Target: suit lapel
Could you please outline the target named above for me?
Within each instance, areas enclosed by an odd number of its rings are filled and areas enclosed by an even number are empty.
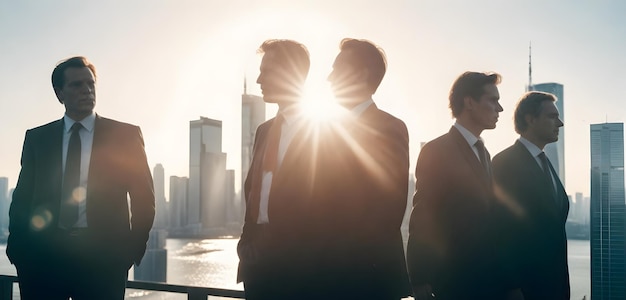
[[[50,187],[53,201],[52,206],[58,215],[60,205],[62,189],[63,167],[63,146],[64,122],[62,118],[51,125],[51,134],[48,135],[46,143],[47,147],[43,147],[44,151],[48,151],[50,168],[52,171],[52,176],[50,177],[52,181]]]
[[[467,141],[459,131],[453,126],[452,127],[449,132],[453,139],[456,143],[460,151],[464,158],[470,165],[472,169],[481,180],[487,187],[490,187],[489,177],[479,160]],[[487,151],[487,156],[490,157],[489,153]]]
[[[531,175],[528,179],[534,181],[533,185],[540,189],[542,195],[549,195],[549,201],[540,201],[540,199],[534,199],[541,202],[536,204],[545,207],[552,213],[557,214],[558,210],[557,205],[558,201],[554,198],[554,188],[550,178],[547,178],[546,175],[535,159],[524,145],[520,142],[516,140],[515,146],[520,155],[523,159],[523,165],[528,167]]]
[[[309,165],[314,164],[313,157],[311,153],[314,142],[317,138],[310,136],[311,132],[315,132],[315,130],[309,130],[306,122],[295,121],[296,123],[292,126],[297,126],[296,131],[285,152],[284,156],[280,165],[274,173],[272,181],[272,186],[270,190],[270,198],[273,190],[283,181],[282,176],[293,176],[294,174],[303,175],[311,175],[302,172],[307,172],[310,170]]]
[[[245,196],[247,201],[246,218],[247,221],[256,222],[258,216],[263,170],[263,158],[267,142],[267,132],[273,123],[273,119],[261,125],[255,138],[255,145],[253,151],[253,156],[250,168],[247,175],[245,185]]]
[[[569,209],[569,200],[563,185],[552,165],[550,164],[551,173],[556,183],[556,197],[555,201],[558,211],[563,219],[567,219],[567,213]]]
[[[88,180],[86,196],[87,223],[89,224],[92,217],[90,212],[100,197],[95,196],[96,191],[102,191],[101,186],[103,182],[103,177],[107,173],[105,168],[109,167],[110,159],[106,158],[114,153],[107,153],[105,142],[108,128],[106,120],[96,114],[94,122],[92,146],[88,174]]]
[[[63,118],[55,123],[52,129],[54,134],[50,136],[50,154],[53,159],[55,166],[53,166],[55,171],[59,176],[54,179],[59,181],[59,191],[60,193],[62,183],[63,157],[63,153],[62,151],[63,147],[63,143],[64,125]]]
[[[102,161],[99,156],[100,156],[101,149],[104,137],[105,125],[103,119],[99,116],[97,114],[94,123],[93,135],[91,156],[89,166],[89,178],[93,178],[93,174],[97,171],[98,166],[98,162]],[[96,171],[93,170],[96,169]]]
[[[544,186],[546,182],[548,182],[542,169],[537,162],[535,158],[531,154],[526,147],[518,140],[515,143],[516,151],[520,152],[520,156],[524,158],[525,163],[533,174],[533,178],[543,178],[541,186]]]

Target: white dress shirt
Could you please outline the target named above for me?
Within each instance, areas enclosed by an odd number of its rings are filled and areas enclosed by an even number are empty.
[[[371,98],[357,105],[350,110],[350,113],[355,117],[359,117],[367,108],[375,102]]]
[[[457,128],[462,135],[468,143],[473,151],[476,157],[479,161],[480,163],[480,156],[478,150],[475,145],[476,143],[480,138],[481,142],[483,140],[479,137],[477,137],[474,135],[468,130],[460,124],[457,122],[455,122],[454,127]],[[483,143],[484,145],[484,140]]]
[[[94,131],[95,119],[96,115],[93,113],[79,121],[83,127],[79,132],[81,143],[80,176],[79,174],[80,187],[82,192],[81,200],[78,205],[79,216],[77,222],[74,226],[82,228],[87,227],[86,210],[86,195],[90,162],[92,150]],[[76,121],[65,115],[63,119],[64,121],[63,147],[62,152],[62,164],[63,172],[65,172],[65,167],[67,156],[69,140],[71,135],[71,129]]]
[[[541,169],[543,170],[543,165],[539,156],[544,151],[538,147],[534,144],[526,139],[520,136],[519,140],[527,149],[531,155],[535,160]],[[551,170],[547,170],[550,175],[555,190],[557,189],[557,185],[554,177],[552,174]],[[546,159],[549,160],[547,157],[546,155]]]

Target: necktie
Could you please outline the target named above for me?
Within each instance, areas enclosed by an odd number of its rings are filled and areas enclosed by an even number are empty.
[[[550,168],[550,163],[545,153],[546,152],[541,152],[538,156],[540,159],[544,173],[549,182],[553,195],[556,199],[556,192]]]
[[[75,224],[78,219],[78,201],[82,199],[76,199],[78,193],[74,190],[80,186],[80,171],[81,149],[81,141],[79,133],[80,129],[83,128],[82,123],[76,122],[72,127],[68,145],[65,168],[63,179],[62,194],[59,219],[59,226],[66,229],[70,228]]]
[[[490,184],[491,182],[491,170],[489,160],[487,154],[487,152],[482,141],[480,139],[474,144],[476,148],[477,149],[481,164],[487,175],[489,179]]]

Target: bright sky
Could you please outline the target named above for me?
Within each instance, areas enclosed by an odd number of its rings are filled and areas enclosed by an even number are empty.
[[[626,1],[537,0],[511,1],[442,1],[406,0],[402,1],[334,0],[295,1],[287,0],[173,1],[142,0],[86,1],[61,0],[49,1],[0,1],[0,118],[4,126],[0,133],[0,176],[8,177],[11,188],[15,185],[20,168],[19,159],[25,130],[61,118],[65,109],[55,98],[50,82],[50,74],[59,60],[76,55],[85,55],[97,66],[98,78],[96,110],[100,115],[139,125],[143,130],[150,166],[163,163],[166,175],[188,176],[188,121],[204,116],[223,121],[223,151],[228,153],[228,169],[240,169],[240,103],[244,74],[248,79],[248,93],[261,94],[255,82],[260,60],[255,51],[263,40],[271,38],[292,38],[305,44],[311,52],[312,68],[309,78],[311,87],[323,97],[329,92],[326,78],[338,49],[338,42],[345,37],[366,38],[380,45],[388,53],[388,72],[374,99],[378,106],[405,121],[410,131],[412,170],[418,155],[420,142],[430,140],[446,132],[453,121],[447,106],[447,94],[454,79],[465,70],[498,72],[504,76],[500,89],[503,111],[497,129],[482,133],[493,156],[516,140],[512,122],[514,106],[528,81],[528,44],[533,41],[533,83],[556,82],[564,84],[566,186],[568,193],[581,192],[589,196],[589,123],[622,122],[626,119],[625,93],[626,75]]]

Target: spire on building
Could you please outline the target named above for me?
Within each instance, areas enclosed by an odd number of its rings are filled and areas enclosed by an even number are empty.
[[[247,79],[245,74],[244,73],[243,89],[243,94],[246,95],[247,93]]]
[[[532,67],[531,46],[531,42],[529,42],[529,57],[528,76],[528,84],[527,91],[531,91],[533,89],[532,86]]]

